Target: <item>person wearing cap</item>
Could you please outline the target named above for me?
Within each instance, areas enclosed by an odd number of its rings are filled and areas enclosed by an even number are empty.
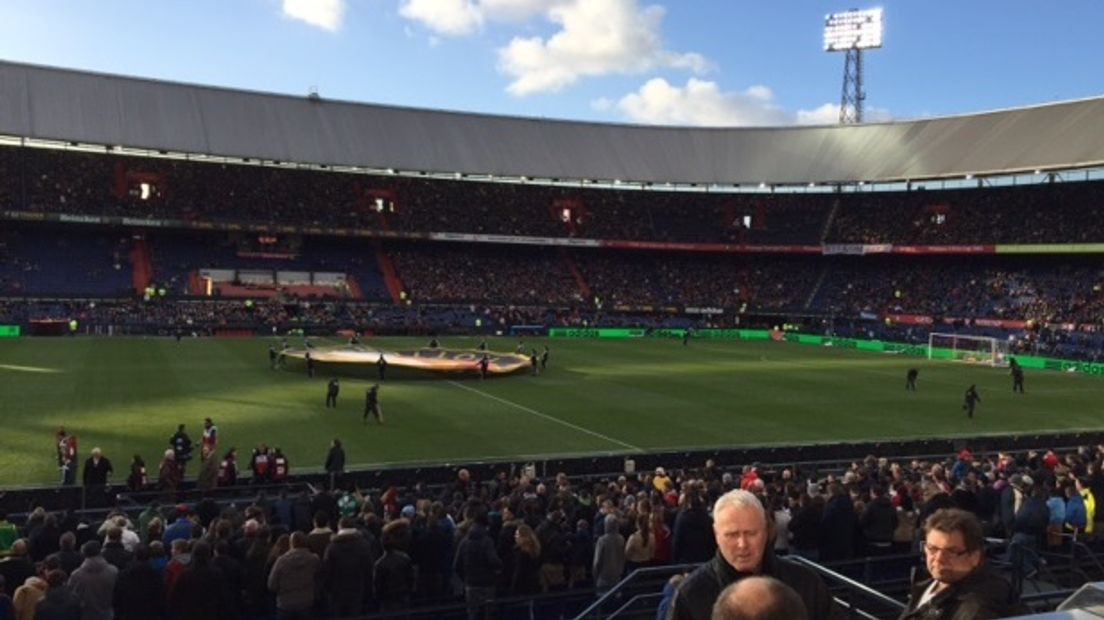
[[[107,562],[101,553],[101,545],[99,541],[93,540],[86,543],[80,548],[84,559],[81,565],[69,578],[69,586],[81,602],[83,620],[112,620],[114,612],[113,608],[114,592],[118,573],[118,569]]]
[[[1010,533],[1009,553],[1014,564],[1022,567],[1025,573],[1030,573],[1035,570],[1038,562],[1037,554],[1040,541],[1045,540],[1046,529],[1049,523],[1049,511],[1046,505],[1046,495],[1040,484],[1036,485],[1031,477],[1025,474],[1017,480],[1013,480],[1012,485],[1020,491],[1020,504],[1015,507]]]
[[[665,493],[669,489],[673,487],[672,479],[667,474],[663,467],[656,467],[652,482],[655,489],[661,493]]]
[[[937,510],[924,524],[925,538],[923,548],[926,569],[930,576],[917,581],[911,588],[908,604],[899,620],[946,619],[966,620],[1009,617],[1030,613],[1029,609],[1019,602],[1012,586],[985,562],[984,537],[981,523],[974,514],[957,508]]]

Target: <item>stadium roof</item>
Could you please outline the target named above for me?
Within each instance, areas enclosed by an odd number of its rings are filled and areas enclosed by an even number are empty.
[[[196,154],[420,172],[610,181],[700,184],[788,184],[901,181],[1076,168],[1104,165],[1104,97],[960,116],[855,126],[748,128],[701,128],[642,126],[509,117],[365,104],[192,85],[6,62],[0,62],[0,135]]]

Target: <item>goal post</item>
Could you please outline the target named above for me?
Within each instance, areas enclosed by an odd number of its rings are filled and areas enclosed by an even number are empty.
[[[1009,362],[1009,346],[1006,340],[992,337],[941,333],[930,333],[927,353],[928,359],[943,359],[962,362],[984,364],[992,366],[1007,366]]]

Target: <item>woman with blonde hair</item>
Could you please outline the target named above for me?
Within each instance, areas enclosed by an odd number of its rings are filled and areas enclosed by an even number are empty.
[[[636,531],[631,534],[626,543],[625,549],[626,565],[627,572],[648,565],[651,561],[655,553],[656,544],[652,529],[650,514],[639,514],[636,519]]]

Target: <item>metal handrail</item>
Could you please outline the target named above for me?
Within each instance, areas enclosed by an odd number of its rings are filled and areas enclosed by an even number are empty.
[[[787,556],[786,560],[799,564],[811,569],[829,579],[881,602],[896,610],[905,610],[905,604],[846,576],[800,556]]]
[[[649,594],[641,594],[634,596],[631,598],[619,608],[606,617],[606,620],[612,620],[632,606],[641,601],[653,599],[662,599],[662,593],[651,593]]]
[[[639,577],[661,574],[675,574],[681,572],[693,570],[699,564],[681,564],[664,566],[639,568],[633,571],[576,616],[574,620],[581,620],[596,612],[608,601],[618,596],[621,590]]]

